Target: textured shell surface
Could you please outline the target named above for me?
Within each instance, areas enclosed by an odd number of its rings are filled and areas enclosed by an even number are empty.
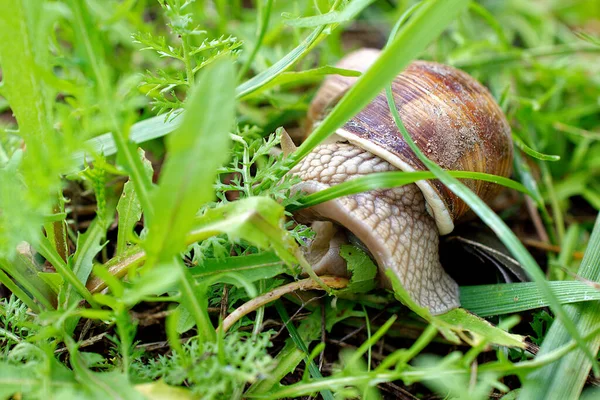
[[[414,61],[392,81],[392,90],[397,109],[407,130],[417,145],[429,158],[446,170],[454,170],[480,172],[503,176],[510,176],[512,160],[512,143],[510,127],[503,113],[491,94],[483,85],[466,73],[450,66],[428,61]],[[401,136],[392,118],[384,92],[380,94],[336,133],[350,142],[385,159],[398,168],[405,171],[426,169]],[[468,211],[468,206],[439,181],[419,182],[442,233],[448,233],[453,228],[453,223]],[[330,81],[325,82],[317,95],[327,92],[327,98],[320,103],[336,102],[354,82],[336,80],[333,86]],[[477,180],[462,180],[466,185],[485,201],[491,200],[498,193],[499,185]],[[359,64],[362,58],[367,66],[372,64],[377,55],[377,50],[360,50],[346,57],[339,64],[346,66]],[[318,106],[327,108],[328,104]]]

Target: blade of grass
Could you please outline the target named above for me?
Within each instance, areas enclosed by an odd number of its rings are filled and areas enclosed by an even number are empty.
[[[520,263],[527,273],[538,286],[543,296],[549,303],[553,312],[564,324],[567,330],[578,344],[592,363],[594,370],[598,372],[598,364],[594,356],[587,347],[573,321],[564,309],[549,287],[544,274],[531,255],[515,235],[499,216],[494,213],[476,194],[455,178],[450,175],[439,166],[427,158],[414,142],[402,122],[394,101],[391,87],[389,84],[386,88],[386,95],[391,113],[398,128],[407,144],[429,170],[455,194],[463,200],[494,232]]]
[[[597,355],[600,345],[600,336],[595,336],[586,344],[585,351],[579,347],[559,360],[536,371],[527,377],[524,383],[521,396],[530,399],[558,398],[567,400],[579,398],[590,369],[593,364],[588,357],[586,352]],[[595,282],[600,282],[600,214],[596,220],[594,228],[578,273],[581,278]],[[600,328],[600,310],[597,302],[566,306],[568,316],[574,320],[578,329],[585,333],[591,332]],[[552,325],[543,342],[537,357],[541,357],[567,344],[571,339],[563,320],[557,320]]]
[[[31,297],[8,276],[4,272],[5,267],[4,260],[0,260],[0,278],[0,283],[5,286],[18,298],[25,304],[35,313],[39,313],[40,309],[38,305],[32,297]]]
[[[275,307],[295,344],[305,355],[305,360],[310,373],[313,378],[324,378],[316,365],[313,361],[308,359],[309,355],[308,349],[303,339],[298,333],[282,303],[279,300],[275,302]],[[334,398],[332,392],[327,389],[321,390],[321,394],[325,400],[333,400]]]
[[[41,255],[48,260],[65,281],[71,284],[76,291],[80,295],[93,307],[98,307],[98,306],[91,294],[83,283],[79,280],[77,276],[67,265],[62,259],[55,249],[45,236],[42,236],[38,243],[34,246]]]
[[[533,149],[526,144],[520,137],[515,134],[512,135],[515,145],[516,143],[517,147],[530,156],[539,160],[544,161],[559,161],[561,156],[555,155],[543,154]]]
[[[264,38],[266,34],[270,18],[273,2],[273,0],[268,0],[260,1],[257,2],[257,12],[260,23],[257,30],[257,39],[251,52],[249,56],[240,69],[238,76],[240,78],[244,76],[252,64],[259,50],[263,43]]]
[[[299,204],[294,204],[287,207],[287,211],[295,211],[299,209],[309,207],[340,197],[376,189],[387,189],[413,183],[421,180],[432,179],[437,179],[433,173],[424,171],[416,172],[407,172],[400,171],[396,172],[389,172],[375,173],[353,179],[309,195],[299,200]],[[527,188],[518,182],[502,177],[490,174],[464,171],[447,171],[450,175],[456,178],[475,179],[496,183],[512,189],[516,190],[533,197]]]
[[[320,26],[328,24],[337,24],[348,21],[373,2],[375,0],[355,0],[351,2],[341,11],[334,10],[326,13],[313,16],[306,17],[292,18],[289,14],[285,13],[282,16],[286,25],[297,27],[311,27]]]
[[[483,317],[519,312],[548,306],[549,302],[543,297],[536,283],[532,282],[523,282],[521,283],[513,283],[492,285],[464,286],[460,288],[460,297],[462,306],[472,312]],[[548,285],[560,303],[565,304],[600,300],[600,290],[584,282],[576,281],[549,281]]]

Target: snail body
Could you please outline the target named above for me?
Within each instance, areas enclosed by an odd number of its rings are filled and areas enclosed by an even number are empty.
[[[301,211],[297,216],[302,221],[331,221],[351,232],[368,248],[382,272],[391,268],[414,301],[437,315],[460,305],[458,286],[444,271],[439,261],[438,249],[439,235],[451,232],[456,222],[469,211],[468,206],[440,182],[426,181],[391,189],[370,191],[340,198]],[[504,176],[511,173],[512,147],[510,128],[500,108],[486,88],[465,72],[435,62],[415,61],[392,81],[392,92],[403,123],[418,147],[433,161],[445,169],[481,172]],[[401,136],[392,118],[385,95],[381,93],[359,113],[335,133],[334,138],[318,146],[291,171],[302,179],[297,189],[312,193],[357,177],[372,173],[397,170],[418,171],[426,169]],[[317,93],[309,110],[309,123],[315,125],[351,86],[356,78],[332,76],[325,81]],[[364,49],[353,53],[341,60],[338,66],[363,71],[377,58],[378,50]],[[499,187],[488,182],[467,179],[464,183],[486,202],[497,194]],[[385,284],[385,274],[380,275]]]

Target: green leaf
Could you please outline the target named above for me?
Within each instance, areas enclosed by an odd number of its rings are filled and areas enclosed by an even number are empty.
[[[133,233],[134,227],[140,219],[142,214],[142,209],[141,204],[135,190],[135,186],[130,179],[124,186],[122,194],[117,205],[118,219],[118,232],[116,250],[115,256],[121,256],[126,249],[130,238]],[[145,159],[145,153],[142,149],[138,149],[138,153],[143,161],[145,171],[150,180],[152,176],[152,166],[149,160]]]
[[[531,373],[525,380],[521,394],[521,398],[534,399],[558,398],[567,400],[579,398],[592,365],[591,361],[586,352],[597,355],[600,347],[600,336],[596,335],[585,344],[585,352],[580,347],[553,363],[545,366]],[[597,219],[583,260],[577,274],[581,279],[596,283],[600,282],[600,214]],[[577,329],[584,335],[600,328],[600,314],[597,301],[570,305],[565,307],[568,318],[575,322]],[[555,320],[547,334],[536,357],[540,358],[555,350],[569,343],[572,339],[562,320]],[[597,287],[590,290],[599,293]]]
[[[538,152],[527,145],[521,138],[514,134],[512,136],[515,143],[518,148],[522,150],[527,154],[536,159],[544,161],[560,161],[560,156],[555,155],[551,155],[545,154]]]
[[[190,269],[191,274],[197,281],[208,280],[215,282],[221,282],[239,286],[239,279],[233,279],[226,275],[233,273],[241,278],[246,282],[251,283],[263,279],[268,279],[278,275],[290,271],[276,254],[268,252],[264,252],[257,254],[234,257],[228,257],[221,259],[208,259],[204,260],[202,266],[195,267]]]
[[[230,138],[228,132],[233,126],[234,118],[234,74],[232,61],[224,59],[214,63],[201,72],[201,76],[188,101],[186,113],[182,124],[176,132],[169,136],[167,143],[168,155],[163,168],[158,186],[152,194],[152,203],[156,209],[153,216],[147,220],[148,235],[143,245],[147,255],[147,266],[159,261],[171,262],[172,258],[185,249],[185,236],[192,226],[195,215],[203,204],[214,199],[214,190],[212,186],[217,174],[217,169],[227,160]]]
[[[420,306],[415,303],[407,292],[402,286],[399,280],[391,270],[385,272],[392,284],[396,298],[406,305],[413,311],[436,327],[445,338],[454,343],[461,343],[459,336],[465,331],[472,333],[474,343],[479,343],[483,342],[511,347],[525,348],[525,339],[523,336],[511,334],[493,325],[487,321],[461,308],[454,309],[444,314],[436,316],[431,315],[428,309]]]
[[[367,253],[355,246],[351,245],[344,245],[340,247],[340,254],[347,262],[348,271],[352,274],[348,287],[342,290],[343,292],[358,293],[365,293],[371,290],[375,287],[375,279],[377,272],[377,267]]]
[[[293,204],[287,207],[288,211],[295,211],[299,209],[309,207],[340,197],[376,189],[387,189],[417,182],[418,181],[428,179],[436,179],[435,175],[431,172],[425,171],[413,172],[396,171],[392,172],[373,173],[368,175],[352,179],[306,196],[298,200],[298,204]],[[496,183],[519,191],[532,196],[531,192],[524,186],[518,182],[499,176],[483,173],[464,171],[446,171],[452,176],[456,178],[471,179],[476,179]]]
[[[282,15],[285,24],[294,27],[312,27],[330,24],[337,24],[351,20],[365,8],[371,4],[375,0],[353,0],[341,11],[332,11],[322,14],[314,16],[306,17],[293,18],[290,14],[284,13]]]
[[[342,76],[357,77],[361,75],[361,72],[329,66],[324,66],[309,70],[284,72],[279,75],[269,82],[265,84],[255,91],[252,96],[264,91],[280,85],[288,85],[293,84],[294,86],[321,81],[320,80],[325,76],[334,74]]]
[[[7,364],[5,363],[0,363],[0,398],[7,399],[11,398],[18,393],[26,393],[32,389],[37,383],[35,378],[26,375],[25,368]]]
[[[537,284],[533,282],[523,282],[492,285],[464,286],[460,288],[460,297],[462,306],[472,312],[483,317],[513,313],[539,308],[546,307],[550,304],[541,293]],[[587,283],[579,281],[549,281],[548,285],[560,303],[565,304],[600,300],[600,291]]]
[[[213,209],[208,210],[195,221],[195,225],[188,235],[188,242],[199,241],[224,232],[233,240],[243,239],[262,249],[272,249],[280,259],[289,265],[297,264],[298,260],[296,254],[298,247],[293,239],[283,227],[284,217],[284,209],[279,203],[267,197],[254,196],[246,199],[222,205]]]
[[[160,380],[159,381],[135,385],[135,389],[142,394],[148,400],[193,400],[197,398],[190,390],[180,387],[167,385],[164,381]]]

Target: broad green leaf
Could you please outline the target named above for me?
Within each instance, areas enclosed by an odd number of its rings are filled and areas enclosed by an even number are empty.
[[[204,215],[195,220],[195,225],[189,234],[188,241],[199,241],[221,233],[226,233],[233,240],[243,239],[262,249],[272,249],[282,261],[289,265],[295,265],[298,261],[296,254],[298,247],[291,236],[289,236],[283,226],[284,218],[284,209],[279,203],[267,197],[256,196],[220,206],[206,211]]]
[[[0,87],[1,95],[8,101],[11,111],[18,123],[19,136],[23,138],[27,146],[26,151],[20,153],[19,172],[12,168],[10,164],[0,170],[0,252],[0,256],[9,259],[13,257],[16,245],[23,240],[33,242],[39,235],[43,214],[49,214],[53,197],[59,190],[59,172],[72,162],[63,156],[67,146],[62,141],[62,136],[53,129],[54,117],[52,109],[55,93],[43,77],[52,66],[47,59],[49,52],[44,43],[39,37],[40,21],[44,7],[32,2],[20,0],[0,0],[0,64],[2,68],[2,83]]]
[[[0,363],[0,398],[5,399],[9,399],[16,395],[21,395],[28,392],[38,383],[36,378],[33,376],[26,376],[25,368],[5,363]]]
[[[285,271],[295,276],[298,271],[290,271],[289,267],[303,261],[297,258],[298,246],[284,228],[283,224],[285,216],[283,207],[275,201],[267,197],[256,196],[234,202],[223,204],[208,210],[201,216],[193,220],[194,225],[185,239],[185,244],[188,245],[225,232],[233,240],[244,240],[255,246],[265,250],[273,250],[279,259],[288,266]],[[234,272],[239,267],[242,277],[247,270],[251,277],[256,277],[266,272],[270,274],[282,267],[273,265],[275,258],[270,255],[235,257],[226,262],[231,262],[226,272]],[[119,278],[125,275],[130,267],[136,267],[146,260],[146,255],[140,247],[133,247],[121,258],[115,258],[103,266],[115,277]],[[216,261],[210,261],[207,265],[208,269],[204,275],[201,268],[197,267],[189,271],[195,275],[198,283],[205,279],[209,280],[220,274],[217,270],[221,265]],[[97,292],[107,286],[99,277],[93,277],[88,284],[90,290]],[[264,266],[268,266],[268,270],[260,272]],[[253,262],[259,262],[258,268]]]
[[[234,75],[233,66],[230,60],[223,59],[211,65],[202,71],[200,78],[187,103],[187,111],[181,126],[167,140],[167,158],[163,167],[159,183],[151,197],[156,211],[147,221],[148,235],[143,245],[147,255],[147,264],[152,265],[158,261],[171,262],[173,257],[185,249],[185,236],[192,226],[195,215],[203,204],[214,199],[214,190],[212,186],[217,174],[217,169],[227,161],[230,138],[228,134],[234,123]]]
[[[364,251],[353,245],[344,245],[340,247],[340,254],[347,262],[348,271],[352,274],[348,287],[342,291],[346,292],[347,291],[353,293],[365,293],[371,290],[375,287],[375,279],[377,272],[377,267],[371,258]]]
[[[201,266],[195,267],[190,269],[191,274],[197,281],[208,280],[215,282],[222,282],[238,286],[239,280],[230,278],[227,274],[233,273],[237,276],[241,277],[244,281],[251,283],[263,279],[268,279],[278,275],[289,271],[279,257],[275,253],[264,252],[264,253],[234,257],[228,257],[221,259],[206,259]]]

